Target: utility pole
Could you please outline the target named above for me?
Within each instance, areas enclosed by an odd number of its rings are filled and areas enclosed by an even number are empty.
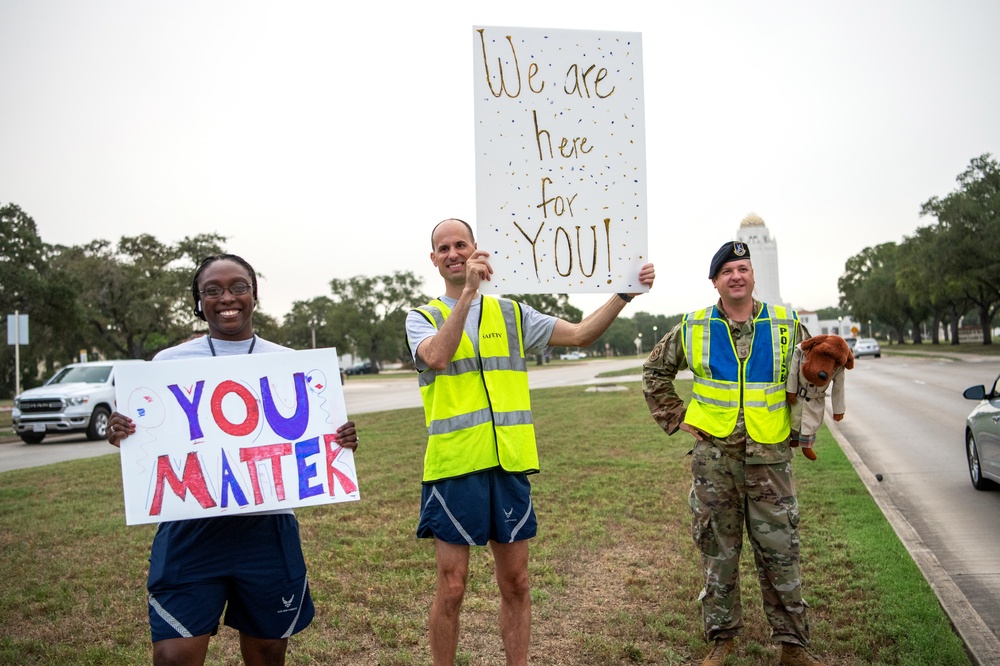
[[[20,339],[19,311],[15,308],[14,320],[15,355],[15,398],[20,392],[19,376],[20,374],[19,353]]]

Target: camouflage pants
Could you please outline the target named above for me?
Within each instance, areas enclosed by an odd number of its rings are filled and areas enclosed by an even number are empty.
[[[739,563],[743,542],[744,524],[753,548],[762,594],[764,611],[771,626],[773,640],[809,645],[809,635],[806,608],[801,592],[798,525],[799,517],[790,462],[748,465],[726,455],[712,442],[699,442],[694,450],[692,464],[693,482],[690,498],[693,538],[701,552],[705,573],[705,586],[701,594],[706,640],[736,636],[743,626],[740,593]]]

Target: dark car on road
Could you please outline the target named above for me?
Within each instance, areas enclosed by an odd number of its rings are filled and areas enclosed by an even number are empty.
[[[1000,376],[998,376],[988,391],[984,385],[967,388],[962,395],[965,399],[980,401],[966,419],[965,438],[966,455],[972,484],[977,490],[986,490],[994,488],[1000,481]]]
[[[358,362],[346,369],[345,374],[350,375],[377,374],[378,372],[378,366],[368,361]]]

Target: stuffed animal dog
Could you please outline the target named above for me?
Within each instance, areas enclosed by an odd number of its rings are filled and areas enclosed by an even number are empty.
[[[832,404],[834,420],[839,422],[843,419],[845,411],[844,390],[844,370],[854,368],[854,359],[848,344],[842,337],[834,335],[820,335],[810,338],[797,345],[793,353],[786,386],[786,397],[791,409],[791,446],[801,446],[804,455],[811,460],[817,460],[813,447],[816,433],[823,422],[827,389],[832,385]]]

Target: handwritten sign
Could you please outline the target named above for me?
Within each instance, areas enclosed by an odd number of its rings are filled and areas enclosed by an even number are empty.
[[[640,270],[647,260],[645,144],[641,33],[490,27],[473,28],[477,191],[477,239],[479,248],[491,252],[492,280],[480,288],[493,293],[645,292],[647,288],[637,282]]]
[[[360,499],[353,452],[340,446],[336,431],[347,419],[335,348],[316,350],[158,362],[121,366],[116,373],[117,410],[133,419],[137,431],[121,443],[121,459],[126,518],[129,525],[214,516],[239,515]]]

